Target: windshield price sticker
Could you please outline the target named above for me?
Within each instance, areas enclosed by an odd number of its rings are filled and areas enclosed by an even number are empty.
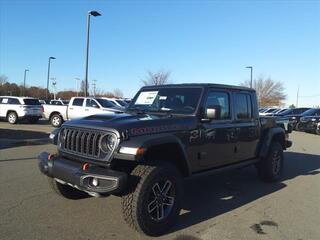
[[[135,104],[140,105],[151,105],[154,101],[158,93],[158,91],[148,91],[146,92],[141,92],[139,95],[139,96],[136,101]]]

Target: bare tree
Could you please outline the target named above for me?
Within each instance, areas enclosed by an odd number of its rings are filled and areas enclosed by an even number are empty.
[[[263,107],[268,106],[279,106],[283,105],[283,101],[286,99],[286,95],[284,92],[285,89],[282,82],[278,82],[271,79],[272,78],[268,78],[259,77],[259,78],[254,80],[253,83],[253,87],[256,91],[258,99],[259,105],[259,106]],[[250,82],[249,80],[240,84],[240,85],[248,87],[250,87]]]
[[[123,92],[119,89],[118,88],[114,90],[113,93],[116,98],[123,98],[124,95]]]
[[[154,85],[161,85],[168,84],[169,82],[170,72],[168,71],[161,70],[155,73],[151,72],[152,71],[147,71],[147,75],[145,79],[142,80],[142,82],[145,86]]]

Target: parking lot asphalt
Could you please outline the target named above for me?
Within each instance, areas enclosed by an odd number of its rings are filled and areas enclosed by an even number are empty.
[[[320,239],[320,136],[298,132],[294,132],[291,136],[294,145],[285,154],[285,168],[283,181],[276,183],[264,183],[257,179],[255,169],[251,167],[236,170],[218,175],[185,181],[185,193],[182,210],[176,227],[167,234],[157,239],[188,240],[231,239],[278,239],[299,240]],[[113,196],[98,198],[89,197],[81,200],[66,200],[56,195],[49,189],[46,178],[38,172],[36,155],[40,152],[45,151],[54,152],[56,148],[45,140],[53,128],[44,122],[35,125],[29,124],[10,125],[0,121],[0,239],[87,239],[149,239],[148,237],[137,234],[126,225],[121,215],[120,198]]]

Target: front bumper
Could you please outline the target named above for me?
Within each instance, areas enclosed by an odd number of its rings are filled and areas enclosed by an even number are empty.
[[[38,164],[40,171],[44,174],[48,176],[56,179],[59,183],[66,184],[95,196],[102,194],[120,192],[124,189],[127,182],[127,174],[123,172],[116,171],[92,165],[88,165],[84,168],[83,163],[76,162],[57,156],[52,156],[46,152],[42,152],[38,157]]]

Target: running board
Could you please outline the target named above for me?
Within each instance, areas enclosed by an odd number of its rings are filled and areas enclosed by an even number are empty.
[[[203,171],[193,173],[189,178],[195,178],[205,176],[218,174],[224,172],[231,170],[240,168],[244,167],[257,163],[259,160],[259,158],[250,160],[243,161],[235,164],[225,165],[227,166],[218,167]]]

